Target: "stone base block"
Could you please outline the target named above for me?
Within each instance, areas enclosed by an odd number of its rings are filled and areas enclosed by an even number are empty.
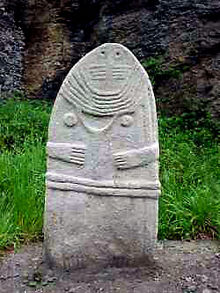
[[[61,191],[49,189],[47,196],[45,220],[45,256],[47,260],[52,266],[65,269],[75,269],[100,265],[106,265],[121,266],[129,264],[136,263],[149,253],[156,243],[157,233],[157,224],[158,200],[146,197],[142,198],[126,197],[100,196],[96,196],[84,193],[79,193],[72,191]]]

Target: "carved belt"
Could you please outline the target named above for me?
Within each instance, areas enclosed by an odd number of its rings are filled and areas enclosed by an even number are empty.
[[[51,189],[55,189],[67,191],[71,191],[82,192],[102,196],[108,196],[131,197],[136,197],[145,198],[158,199],[159,193],[160,185],[159,181],[152,182],[139,180],[137,181],[132,180],[131,182],[122,181],[118,184],[111,180],[99,181],[91,179],[85,178],[81,178],[60,174],[56,173],[48,172],[46,176],[47,180],[47,188]]]

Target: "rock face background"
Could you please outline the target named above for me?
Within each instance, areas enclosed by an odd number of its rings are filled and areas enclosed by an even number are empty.
[[[71,67],[88,51],[104,42],[118,42],[128,47],[146,66],[155,82],[155,91],[159,109],[171,113],[180,113],[190,111],[210,111],[215,118],[219,115],[220,73],[220,0],[214,0],[92,0],[0,0],[0,84],[2,92],[22,88],[30,97],[54,98],[65,76]]]
[[[20,26],[16,22],[16,15],[14,10],[14,6],[9,3],[9,1],[1,0],[0,3],[0,91],[6,91],[10,90],[17,89],[21,86],[21,81],[23,69],[24,39],[24,34]]]

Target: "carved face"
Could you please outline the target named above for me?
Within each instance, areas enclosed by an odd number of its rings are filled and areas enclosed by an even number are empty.
[[[105,44],[84,57],[70,72],[65,81],[60,91],[61,95],[70,102],[79,110],[85,113],[96,116],[113,116],[117,114],[132,112],[135,110],[135,107],[139,101],[139,89],[143,80],[140,68],[133,56],[127,49],[120,45],[116,44],[113,45]]]
[[[82,73],[85,77],[92,90],[101,95],[102,95],[103,91],[106,97],[106,93],[110,95],[114,94],[116,95],[120,93],[122,89],[128,81],[131,75],[133,67],[127,63],[126,56],[126,51],[122,47],[117,46],[112,50],[107,45],[100,48],[97,52],[97,62],[85,67]]]

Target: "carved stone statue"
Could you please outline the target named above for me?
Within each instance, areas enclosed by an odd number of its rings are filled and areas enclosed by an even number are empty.
[[[157,236],[158,200],[160,187],[158,175],[158,163],[159,151],[157,133],[157,123],[155,101],[150,81],[146,72],[131,52],[122,45],[109,43],[98,47],[80,60],[70,71],[63,83],[58,94],[53,110],[49,127],[47,186],[45,221],[45,254],[49,262],[53,265],[65,268],[78,268],[98,264],[116,263],[121,261],[132,262],[142,258],[154,246]]]

